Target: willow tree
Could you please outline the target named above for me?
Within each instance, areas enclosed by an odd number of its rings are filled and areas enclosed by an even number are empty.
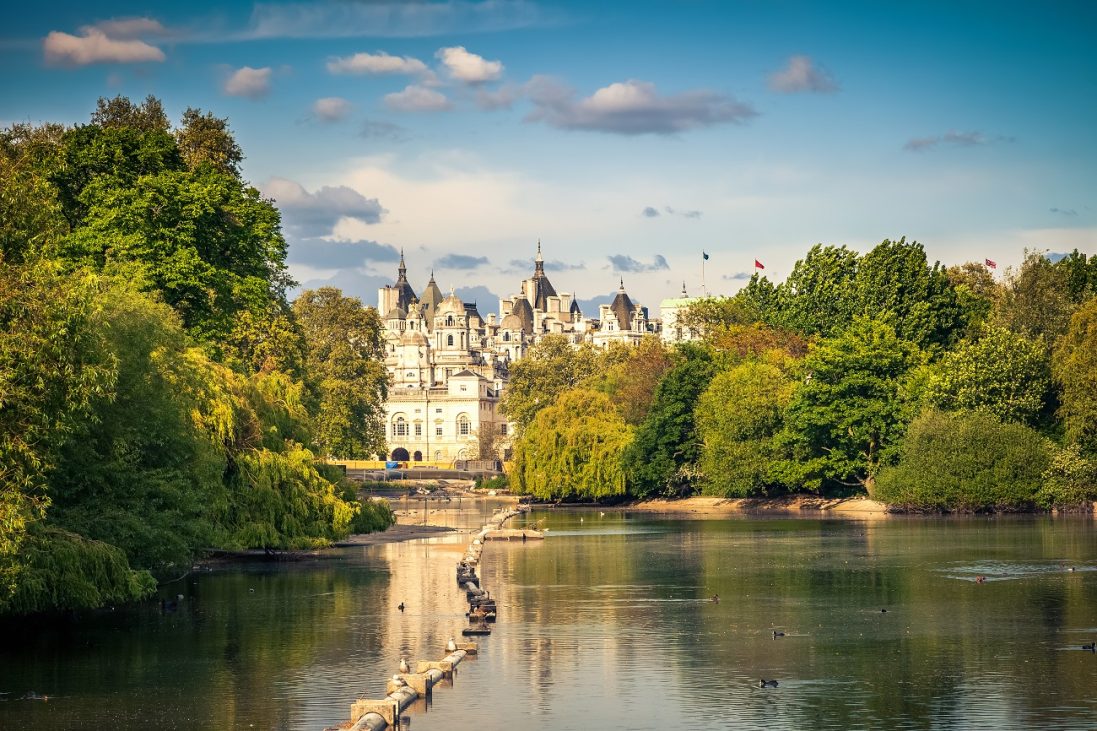
[[[607,395],[586,389],[574,389],[562,393],[552,405],[540,410],[516,442],[509,474],[513,491],[543,499],[584,498],[596,499],[620,495],[625,492],[625,475],[622,462],[623,455],[632,438],[633,431],[618,414]]]

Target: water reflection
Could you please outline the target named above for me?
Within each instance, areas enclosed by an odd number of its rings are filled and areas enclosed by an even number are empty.
[[[1097,553],[1091,521],[1050,519],[831,521],[760,519],[677,521],[615,513],[541,511],[526,518],[549,527],[547,540],[491,544],[480,572],[499,604],[499,622],[479,657],[462,666],[452,686],[438,688],[432,705],[418,705],[411,713],[416,729],[642,729],[681,725],[693,728],[1093,728],[1097,715],[1092,693],[1097,657],[1080,646],[1097,638]],[[453,582],[453,568],[469,536],[457,534],[424,541],[341,550],[333,560],[237,568],[189,577],[174,612],[150,606],[86,620],[65,632],[42,632],[0,652],[0,690],[11,700],[31,690],[56,696],[50,700],[0,701],[1,728],[113,727],[317,729],[345,720],[356,693],[378,698],[401,657],[437,660],[448,637],[464,626],[464,595]],[[476,528],[495,505],[464,502],[461,511],[427,507],[428,521]],[[758,688],[762,677],[779,679],[777,688]]]

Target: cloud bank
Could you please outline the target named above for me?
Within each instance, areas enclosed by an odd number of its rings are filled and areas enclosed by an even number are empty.
[[[274,177],[261,186],[263,193],[273,199],[283,214],[284,225],[289,233],[304,238],[314,238],[332,235],[335,226],[342,218],[352,218],[367,224],[378,223],[386,211],[375,198],[367,198],[347,186],[322,187],[312,194],[298,183],[291,180]]]
[[[659,95],[653,83],[633,80],[614,83],[598,90],[589,97],[577,99],[574,90],[549,77],[535,75],[524,88],[535,108],[527,117],[527,121],[542,122],[561,129],[593,131],[626,135],[656,134],[667,135],[725,123],[741,124],[758,114],[750,106],[730,96],[703,90],[690,91],[668,96]]]
[[[653,258],[652,263],[646,264],[635,259],[627,255],[611,255],[607,257],[615,272],[624,272],[637,273],[650,272],[670,269],[669,264],[663,255],[656,254]]]

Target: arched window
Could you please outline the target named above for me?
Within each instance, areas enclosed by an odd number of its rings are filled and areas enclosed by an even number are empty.
[[[406,437],[408,433],[408,426],[404,417],[398,415],[393,420],[392,432],[394,437]]]
[[[504,342],[509,342],[510,340],[510,334],[509,332],[505,332],[503,338]]]
[[[453,335],[448,335],[447,338],[447,345],[449,346],[453,346],[454,344],[454,339]]]
[[[457,432],[459,436],[468,436],[471,431],[471,424],[468,415],[462,414],[457,417]]]
[[[454,319],[452,316],[448,316],[446,321],[446,325],[449,326],[453,326],[454,324]]]

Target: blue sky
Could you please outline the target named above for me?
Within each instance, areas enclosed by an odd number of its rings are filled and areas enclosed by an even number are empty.
[[[633,297],[655,310],[663,297],[701,291],[701,251],[709,252],[704,281],[709,292],[735,292],[758,260],[779,280],[813,243],[844,244],[864,251],[886,237],[916,239],[945,264],[992,258],[1003,268],[1020,261],[1025,248],[1097,252],[1097,2],[812,2],[751,0],[605,3],[470,0],[461,2],[74,3],[24,7],[0,29],[0,122],[86,121],[98,96],[159,96],[174,120],[190,105],[227,117],[246,153],[245,176],[282,206],[293,274],[308,287],[331,282],[373,304],[376,286],[392,279],[401,247],[417,292],[432,269],[443,289],[474,287],[483,312],[496,310],[491,297],[515,293],[540,238],[554,285],[586,300],[615,291],[620,276]]]

